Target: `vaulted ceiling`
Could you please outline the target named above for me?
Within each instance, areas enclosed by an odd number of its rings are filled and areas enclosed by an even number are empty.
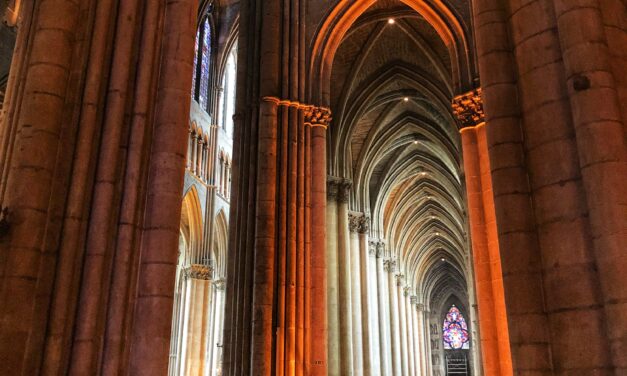
[[[465,291],[469,268],[460,138],[457,125],[450,108],[451,98],[473,86],[472,50],[468,28],[469,9],[466,0],[446,5],[452,23],[457,22],[463,31],[462,35],[447,40],[446,35],[454,35],[453,31],[432,24],[416,10],[400,0],[381,0],[373,3],[352,25],[345,34],[333,60],[330,89],[330,100],[334,118],[331,140],[331,172],[353,180],[352,209],[371,214],[373,235],[384,240],[400,261],[401,270],[409,284],[417,290],[425,288],[430,291],[415,291],[422,295],[445,294],[440,290],[445,287]]]

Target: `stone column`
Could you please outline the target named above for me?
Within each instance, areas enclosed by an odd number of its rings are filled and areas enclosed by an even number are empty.
[[[512,374],[511,358],[507,325],[499,246],[497,235],[492,186],[488,156],[487,144],[478,139],[485,140],[484,117],[481,99],[481,88],[454,98],[453,107],[462,127],[461,131],[469,222],[472,244],[473,263],[481,329],[482,357],[484,369],[488,374],[499,373],[505,375]]]
[[[585,268],[599,269],[595,276],[599,281],[604,309],[606,325],[599,327],[606,329],[610,347],[611,363],[617,374],[627,374],[627,320],[618,313],[627,311],[627,289],[623,288],[627,264],[627,197],[625,189],[627,185],[627,145],[625,135],[627,118],[621,112],[621,101],[618,95],[616,81],[624,79],[625,70],[614,77],[613,69],[618,65],[612,61],[620,58],[611,55],[611,48],[608,44],[608,31],[603,18],[602,7],[612,8],[607,1],[591,0],[580,3],[561,0],[554,0],[554,5],[557,29],[567,83],[567,91],[571,109],[578,159],[586,201],[588,224],[593,251],[595,267],[585,260]],[[627,17],[625,10],[626,4],[623,0],[622,23]],[[581,302],[581,306],[593,304],[591,300]],[[563,241],[563,237],[556,234],[557,241]],[[605,347],[600,347],[599,352],[605,352]],[[614,6],[617,12],[621,12],[618,6]],[[571,274],[580,274],[574,269]],[[557,291],[556,296],[564,296]]]
[[[361,253],[362,251],[360,247],[359,234],[361,230],[363,214],[359,213],[349,212],[350,248],[350,282],[351,302],[352,324],[353,373],[359,375],[364,374],[364,337],[362,311],[363,313],[362,300],[361,277],[362,270],[360,266],[361,262]]]
[[[387,269],[390,267],[389,262],[385,257],[385,244],[382,240],[376,243],[376,251],[377,275],[376,284],[378,296],[378,304],[377,308],[379,312],[379,335],[381,348],[379,354],[381,361],[381,375],[393,375],[392,364],[391,338],[389,308],[390,308],[390,299],[389,294],[390,288],[388,282]]]
[[[425,374],[425,371],[423,361],[423,350],[421,346],[422,338],[422,330],[420,321],[419,317],[420,313],[418,307],[419,307],[418,300],[418,296],[411,296],[411,313],[413,325],[413,339],[414,359],[415,375],[421,375]]]
[[[377,268],[377,264],[378,258],[376,257],[378,241],[370,240],[368,243],[368,253],[364,268],[365,272],[362,276],[362,282],[366,287],[367,304],[368,314],[367,328],[363,329],[369,333],[368,356],[370,363],[369,374],[382,374],[381,353],[382,349],[380,331],[380,317],[382,313],[379,310],[379,298],[377,288],[378,280],[379,276]]]
[[[185,374],[192,375],[201,375],[207,362],[206,342],[209,334],[207,325],[208,319],[208,309],[212,307],[212,302],[206,297],[211,297],[210,292],[211,276],[212,272],[210,268],[197,264],[193,264],[184,271],[190,293],[189,300],[188,322],[185,351]]]
[[[339,246],[338,229],[338,198],[341,180],[330,177],[327,184],[327,209],[326,232],[327,280],[328,284],[327,297],[328,339],[328,371],[329,375],[341,375],[340,365],[341,361],[340,332],[339,289],[339,273],[338,250]]]
[[[410,374],[409,362],[408,343],[407,321],[406,310],[406,306],[407,294],[405,284],[405,278],[404,274],[399,274],[397,277],[397,286],[396,291],[398,298],[398,314],[400,334],[400,343],[403,374]]]
[[[399,310],[398,305],[396,265],[396,259],[390,257],[387,261],[388,282],[390,299],[389,303],[390,323],[391,353],[393,368],[393,375],[402,374],[403,371],[402,364],[402,355],[400,335]]]
[[[352,374],[354,368],[353,341],[353,316],[352,312],[353,308],[351,289],[351,259],[350,255],[351,249],[349,231],[349,223],[348,202],[350,191],[350,184],[346,183],[340,187],[340,191],[338,195],[338,255],[339,277],[339,298],[340,334],[341,374]]]
[[[414,309],[412,301],[413,296],[411,296],[411,288],[406,286],[405,291],[405,311],[407,323],[407,339],[409,375],[413,375],[417,374],[415,363],[415,358],[417,354],[417,351],[414,347],[414,338],[416,337],[415,333],[413,315]]]

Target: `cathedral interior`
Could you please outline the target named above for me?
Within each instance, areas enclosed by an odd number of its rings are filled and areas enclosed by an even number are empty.
[[[627,1],[613,0],[0,0],[0,376],[118,375],[217,376],[226,375],[447,376],[627,376]]]

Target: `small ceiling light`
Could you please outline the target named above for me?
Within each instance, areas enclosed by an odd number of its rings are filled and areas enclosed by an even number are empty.
[[[388,19],[388,24],[393,24],[395,23],[395,19],[391,18]]]
[[[440,232],[436,232],[435,234],[436,236],[440,236]]]
[[[409,98],[408,97],[404,97],[403,100],[404,102],[408,102],[409,100]]]
[[[421,176],[426,176],[427,174],[427,172],[421,172]],[[429,199],[432,197],[428,196],[426,197]]]
[[[412,142],[415,144],[418,144],[418,141],[416,140]]]
[[[444,262],[447,260],[445,258],[441,258],[441,261]]]

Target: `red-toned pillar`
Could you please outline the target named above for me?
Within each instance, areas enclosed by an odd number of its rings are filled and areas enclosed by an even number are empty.
[[[465,178],[466,182],[468,211],[472,245],[473,263],[475,271],[475,282],[479,313],[481,349],[484,372],[488,375],[499,375],[504,376],[513,374],[501,267],[489,160],[485,131],[485,124],[480,94],[482,90],[478,89],[454,98],[453,107],[458,118],[463,127],[460,131],[462,139]]]

